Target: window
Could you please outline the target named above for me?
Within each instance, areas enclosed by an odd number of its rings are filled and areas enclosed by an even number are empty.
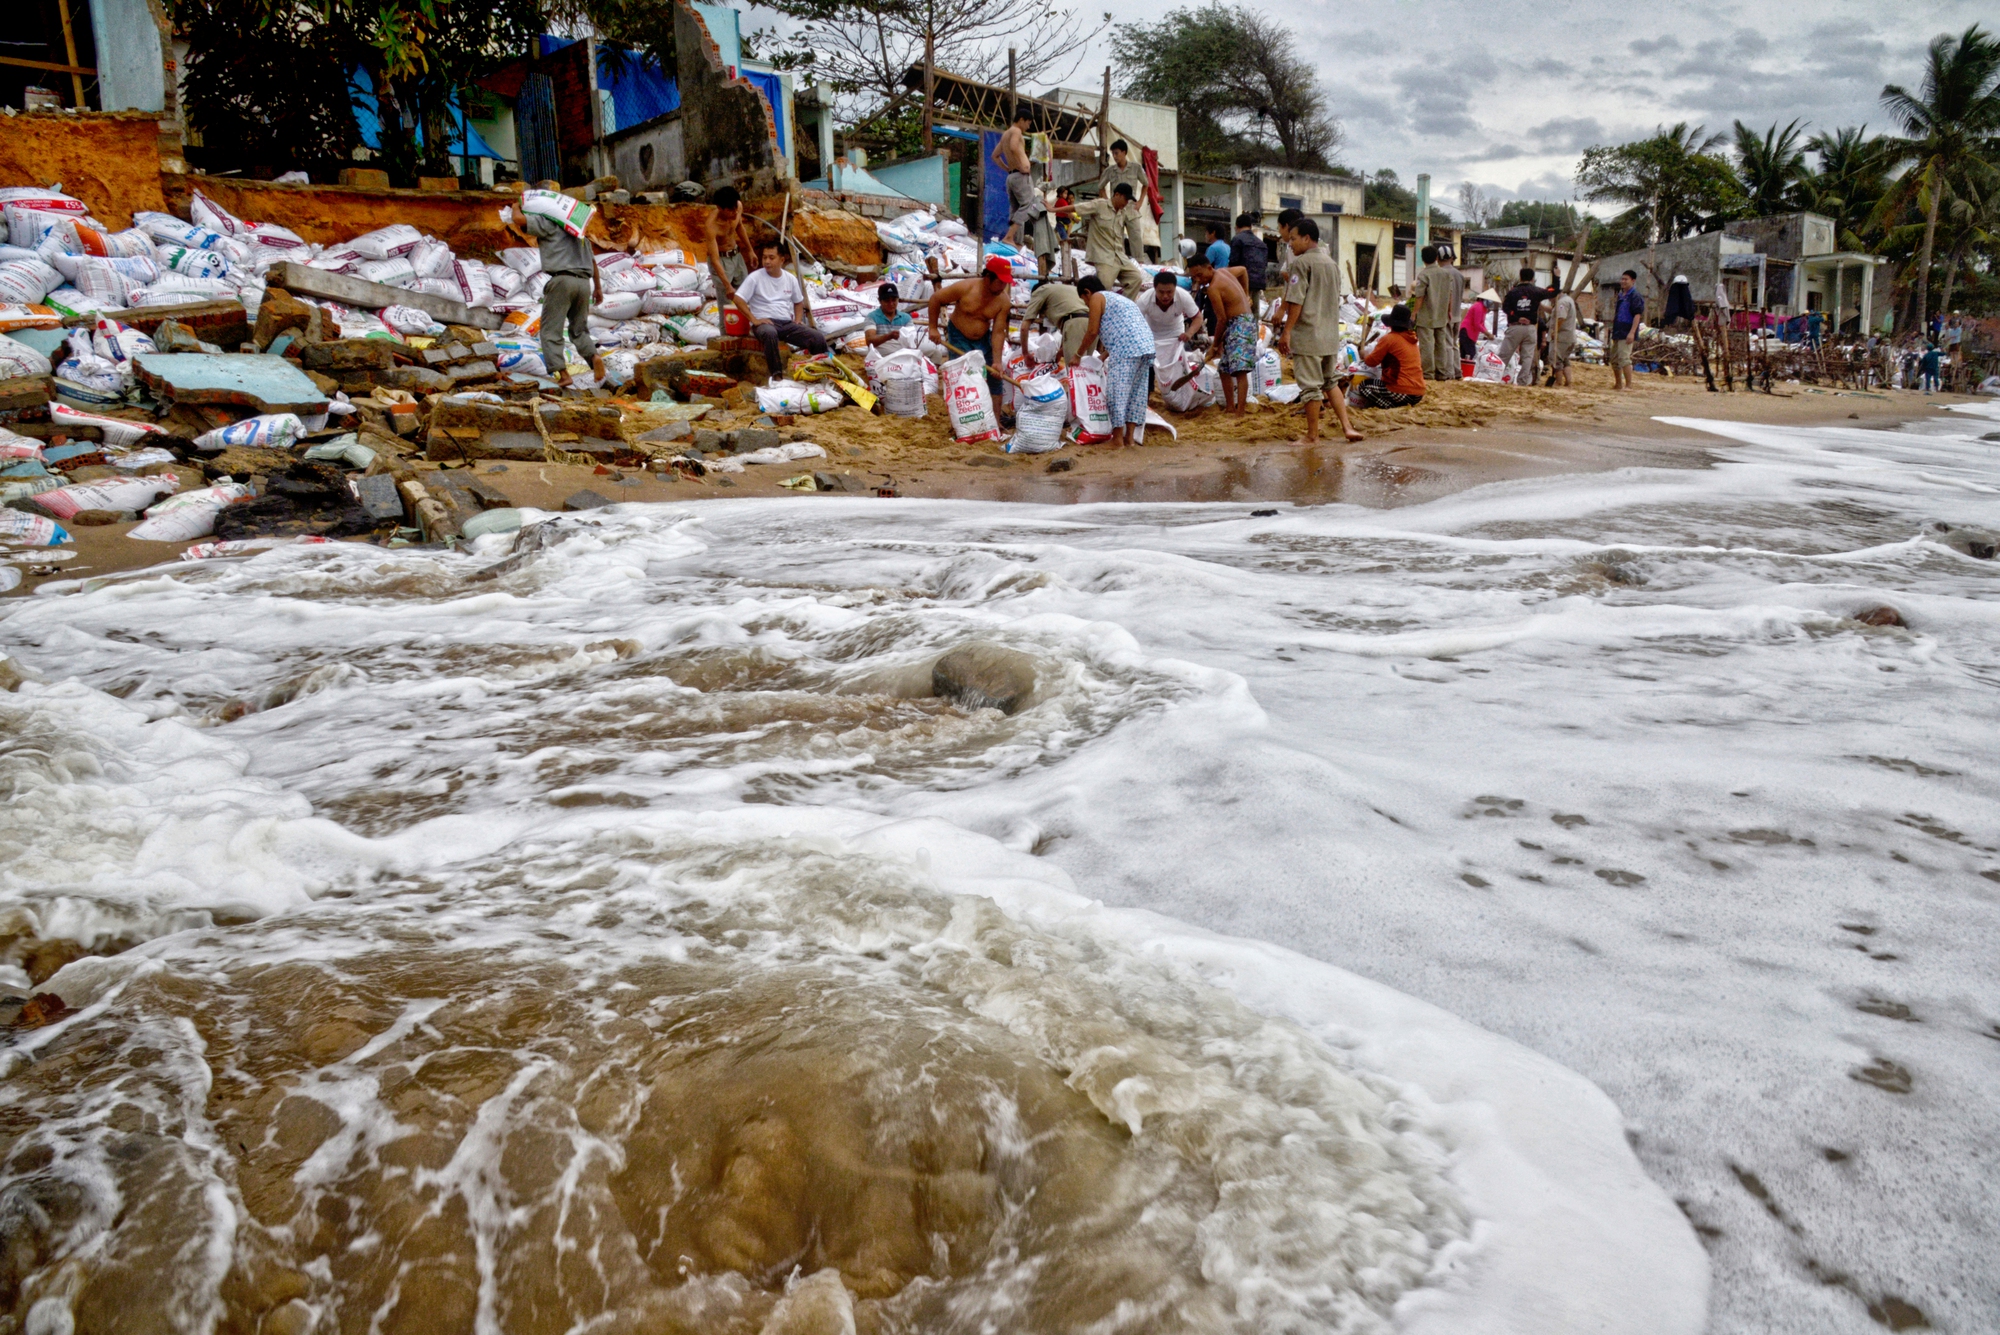
[[[1342,213],[1343,209],[1343,204],[1335,201],[1323,201],[1321,205],[1322,213],[1337,215]]]
[[[1279,200],[1280,209],[1298,209],[1302,211],[1304,202],[1302,197],[1296,197],[1280,195]]]

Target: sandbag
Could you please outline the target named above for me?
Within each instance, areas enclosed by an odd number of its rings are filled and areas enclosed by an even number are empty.
[[[831,411],[845,404],[845,398],[836,390],[783,379],[773,379],[766,386],[755,388],[755,395],[759,410],[769,414],[809,414]]]
[[[1009,453],[1043,453],[1062,448],[1064,430],[1069,414],[1068,394],[1061,380],[1045,372],[1023,381],[1016,396],[1016,431],[1003,448]]]
[[[524,278],[542,272],[539,248],[526,247],[514,247],[500,251],[500,260]]]
[[[207,228],[226,236],[234,236],[247,229],[247,223],[216,204],[197,189],[192,194],[189,210],[190,218],[194,224]]]
[[[381,311],[380,318],[391,328],[405,335],[429,335],[434,328],[441,328],[428,312],[412,307],[392,304]]]
[[[996,410],[986,383],[986,362],[978,353],[969,352],[941,366],[942,390],[955,439],[968,443],[1001,439]]]
[[[1266,347],[1259,352],[1252,378],[1252,392],[1261,397],[1267,397],[1282,381],[1281,358],[1275,349]]]
[[[523,192],[521,207],[525,214],[549,218],[559,223],[571,236],[582,237],[594,213],[593,205],[556,192],[531,190]]]
[[[641,311],[647,314],[674,315],[698,313],[708,302],[698,293],[692,292],[655,290],[641,294]]]
[[[14,339],[0,336],[0,380],[31,376],[46,376],[52,374],[52,364],[48,358],[26,344]]]
[[[413,288],[418,281],[418,274],[414,266],[407,257],[401,255],[365,261],[356,268],[356,275],[368,281],[394,287]]]
[[[415,227],[404,223],[395,223],[351,239],[345,247],[359,253],[364,259],[374,261],[405,257],[425,239]]]
[[[244,446],[275,449],[289,449],[305,432],[304,424],[297,415],[288,413],[255,416],[208,432],[192,441],[195,448],[206,451],[216,451],[232,446]]]
[[[117,447],[130,447],[148,436],[165,435],[164,429],[156,425],[81,411],[62,404],[52,404],[50,410],[51,418],[56,424],[74,427],[92,427],[99,430],[105,444]]]
[[[230,482],[170,496],[145,511],[145,519],[125,535],[133,540],[160,542],[185,542],[212,535],[218,517],[227,506],[252,495],[254,490],[249,485]]]
[[[1179,359],[1169,371],[1160,375],[1160,387],[1163,400],[1169,409],[1183,415],[1214,403],[1220,395],[1220,375],[1214,366],[1190,355]],[[1184,380],[1192,369],[1194,378]]]
[[[38,302],[23,302],[10,300],[0,294],[0,334],[25,329],[48,329],[61,327],[64,317],[49,306]]]
[[[130,371],[133,359],[142,354],[155,352],[156,348],[151,338],[143,333],[111,319],[99,318],[96,322],[93,333],[93,347],[99,356]]]
[[[449,276],[456,259],[449,246],[442,242],[429,238],[423,238],[406,257],[419,278],[444,278]]]
[[[39,258],[0,264],[0,304],[15,305],[29,305],[41,302],[47,294],[63,283],[65,275]]]
[[[903,350],[878,358],[870,367],[886,414],[907,418],[924,418],[927,413],[925,386],[928,363],[922,353],[912,350]]]
[[[1084,356],[1066,375],[1069,394],[1069,413],[1078,425],[1077,440],[1088,445],[1111,439],[1113,426],[1108,405],[1108,390],[1102,362],[1096,355]]]
[[[222,279],[229,271],[229,262],[219,252],[169,244],[156,248],[158,263],[164,269],[187,276],[208,279]]]
[[[636,292],[615,292],[607,291],[603,301],[591,308],[591,313],[601,319],[615,323],[632,319],[641,314],[643,303],[641,295]]]
[[[517,373],[545,377],[549,374],[540,352],[532,349],[503,349],[498,351],[494,360],[497,369],[503,373]]]
[[[58,524],[49,518],[8,509],[0,509],[0,539],[36,546],[53,546],[71,542],[70,535]]]
[[[84,510],[132,511],[142,509],[161,496],[172,493],[178,486],[178,480],[172,473],[140,478],[118,478],[89,483],[75,484],[40,493],[30,498],[31,503],[57,519],[67,519]]]

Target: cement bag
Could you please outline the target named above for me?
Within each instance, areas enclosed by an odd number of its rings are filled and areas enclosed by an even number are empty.
[[[653,270],[659,291],[697,294],[701,290],[702,275],[692,267],[675,265],[657,267]]]
[[[121,366],[129,367],[135,357],[143,353],[151,353],[157,350],[149,336],[116,321],[105,318],[98,318],[93,333],[93,345],[98,355]]]
[[[1280,356],[1275,349],[1266,347],[1259,352],[1252,378],[1252,392],[1261,397],[1267,397],[1282,383],[1282,370]]]
[[[9,301],[0,296],[0,334],[26,329],[47,329],[60,327],[64,317],[47,305]]]
[[[53,404],[50,409],[52,421],[59,425],[75,427],[94,427],[100,431],[105,444],[121,448],[130,447],[150,436],[166,434],[163,429],[155,425],[80,411],[63,404]]]
[[[923,418],[927,412],[925,385],[928,363],[922,354],[914,350],[902,350],[879,358],[871,365],[885,413],[903,418]]]
[[[217,518],[225,507],[253,494],[250,486],[231,482],[174,495],[147,509],[144,520],[125,535],[138,541],[185,542],[212,535]]]
[[[456,286],[456,299],[469,306],[484,306],[495,297],[495,288],[487,265],[477,261],[455,261],[444,278]]]
[[[71,542],[70,535],[58,524],[46,517],[9,510],[0,510],[0,539],[35,546],[53,546]]]
[[[1113,426],[1108,405],[1108,390],[1102,362],[1094,353],[1083,358],[1067,374],[1069,394],[1069,412],[1078,425],[1077,442],[1087,444],[1100,443],[1111,438]]]
[[[542,271],[539,249],[527,247],[515,247],[502,250],[499,255],[502,263],[525,278],[529,277]]]
[[[1063,345],[1062,335],[1058,332],[1029,333],[1026,340],[1028,355],[1031,361],[1039,365],[1054,363],[1060,359]]]
[[[308,261],[309,267],[336,273],[351,273],[368,258],[349,246],[326,249]]]
[[[53,372],[50,360],[30,346],[15,339],[0,336],[0,379],[49,375]]]
[[[706,303],[705,299],[697,292],[654,291],[641,294],[641,310],[647,314],[666,315],[697,314]]]
[[[116,468],[130,472],[136,472],[155,465],[177,463],[176,456],[169,450],[158,447],[149,447],[107,457],[107,463]]]
[[[15,305],[29,305],[41,302],[48,293],[64,283],[62,273],[42,260],[35,259],[0,264],[0,304]]]
[[[43,298],[42,304],[54,309],[67,320],[86,317],[94,318],[104,311],[119,309],[116,305],[87,296],[74,287],[66,284],[52,291]]]
[[[484,268],[489,280],[489,286],[495,297],[500,299],[511,298],[522,290],[525,280],[519,272],[504,264],[486,264]]]
[[[545,378],[549,373],[539,351],[528,349],[500,349],[495,358],[496,368],[503,373],[517,373]]]
[[[197,225],[231,237],[247,230],[248,226],[244,221],[217,205],[196,189],[192,195],[189,212],[191,221]]]
[[[387,258],[370,260],[361,263],[355,270],[356,276],[372,282],[394,287],[413,288],[419,280],[414,266],[408,258],[401,255]]]
[[[767,413],[810,414],[828,412],[843,406],[847,400],[838,391],[826,386],[808,385],[793,381],[771,380],[766,387],[757,388],[755,394],[760,411]]]
[[[238,236],[253,247],[287,252],[289,258],[300,258],[298,253],[307,249],[307,244],[302,237],[286,228],[271,223],[258,223],[247,226]]]
[[[601,274],[601,282],[606,293],[621,292],[633,292],[644,293],[654,290],[658,285],[656,277],[649,271],[635,265],[628,265]]]
[[[1505,366],[1497,351],[1498,343],[1480,343],[1474,361],[1474,380],[1501,384],[1506,378]]]
[[[59,255],[51,262],[76,288],[87,296],[109,303],[122,304],[130,290],[155,284],[162,276],[159,266],[152,259],[144,257],[111,258]]]
[[[79,205],[75,211],[34,207],[26,202],[9,202],[0,213],[5,219],[9,244],[28,249],[39,249],[55,226],[65,218],[82,219],[87,212],[79,201],[71,201]]]
[[[305,432],[304,424],[296,414],[284,413],[257,416],[216,429],[197,437],[193,442],[195,448],[206,451],[216,451],[232,446],[242,446],[277,449],[289,449]]]
[[[592,307],[592,314],[605,321],[619,323],[636,318],[642,313],[643,299],[638,292],[616,292],[606,291],[604,301]]]
[[[380,317],[389,327],[404,335],[429,335],[434,328],[442,328],[428,312],[412,307],[392,304],[381,311]]]
[[[978,354],[969,352],[940,366],[942,389],[955,439],[967,443],[1001,439],[996,410],[986,383],[986,362]]]
[[[235,294],[236,289],[222,279],[201,279],[180,275],[166,275],[159,282],[138,288],[128,289],[124,304],[131,309],[152,306],[193,304]]]
[[[66,386],[87,391],[87,397],[101,397],[108,403],[121,398],[132,383],[131,370],[97,355],[90,333],[82,329],[76,329],[69,334],[68,343],[72,354],[56,367],[55,374]]]
[[[32,503],[57,519],[68,519],[83,510],[131,511],[143,509],[162,496],[174,492],[179,480],[170,473],[151,477],[107,479],[93,483],[75,484],[37,494],[30,499]]]
[[[1004,447],[1007,453],[1045,453],[1061,448],[1063,432],[1069,415],[1068,394],[1061,380],[1049,373],[1041,373],[1023,382],[1016,397],[1016,432]]]
[[[1197,370],[1194,358],[1183,358],[1170,371],[1161,373],[1160,384],[1163,400],[1169,409],[1181,415],[1214,403],[1220,394],[1220,375],[1212,364],[1200,363]],[[1180,383],[1193,370],[1193,378]]]
[[[105,249],[103,253],[108,257],[155,257],[157,248],[151,237],[137,227],[121,232],[106,234],[103,238]]]
[[[665,331],[683,344],[704,346],[722,335],[719,327],[691,315],[668,317],[664,322]]]
[[[396,223],[364,234],[350,240],[345,247],[359,253],[364,259],[374,261],[405,257],[425,239],[416,228],[408,224]]]
[[[555,192],[531,190],[523,193],[521,206],[524,214],[549,218],[557,222],[572,236],[582,237],[595,209],[589,204]]]
[[[429,238],[423,238],[406,256],[419,278],[449,278],[456,259],[449,246],[442,242]]]
[[[159,265],[166,270],[187,276],[208,279],[220,279],[228,274],[230,266],[227,259],[216,251],[195,249],[170,244],[156,249]]]
[[[20,436],[0,427],[0,460],[10,464],[26,460],[41,460],[43,444],[37,439]]]

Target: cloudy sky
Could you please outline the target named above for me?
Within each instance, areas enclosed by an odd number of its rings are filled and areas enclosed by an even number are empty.
[[[2000,28],[1993,0],[1760,0],[1756,2],[1543,0],[1528,4],[1465,0],[1288,0],[1262,8],[1295,28],[1346,130],[1345,162],[1368,173],[1387,165],[1409,185],[1420,170],[1432,173],[1434,194],[1448,195],[1468,179],[1499,198],[1569,198],[1577,156],[1591,144],[1623,142],[1684,119],[1726,132],[1736,118],[1759,128],[1803,117],[1811,129],[1863,123],[1887,129],[1878,98],[1884,83],[1918,84],[1924,47],[1934,35],[1976,23]],[[1142,0],[1112,0],[1117,21],[1156,19],[1164,6]]]
[[[1434,194],[1448,207],[1460,182],[1472,181],[1497,198],[1569,198],[1577,156],[1591,144],[1623,142],[1684,119],[1726,133],[1736,118],[1760,128],[1802,117],[1812,129],[1864,123],[1887,129],[1878,98],[1884,83],[1918,84],[1925,44],[1939,32],[1958,32],[1974,22],[2000,29],[1991,0],[1537,0],[1261,0],[1254,6],[1292,26],[1346,132],[1343,160],[1363,172],[1390,167],[1409,185],[1420,170],[1432,173]],[[1110,10],[1116,22],[1151,22],[1193,0],[1073,0],[1081,16]],[[1094,41],[1074,79],[1092,86],[1110,55],[1103,40]],[[758,10],[745,26],[770,21]]]

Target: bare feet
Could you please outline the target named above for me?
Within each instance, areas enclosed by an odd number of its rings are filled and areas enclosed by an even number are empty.
[[[1363,441],[1365,438],[1363,434],[1350,429],[1346,433],[1345,438],[1348,443],[1357,443]]]

